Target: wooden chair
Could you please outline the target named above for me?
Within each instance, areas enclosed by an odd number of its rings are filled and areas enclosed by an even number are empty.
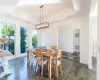
[[[52,50],[56,51],[57,49],[57,47],[55,46],[51,46],[51,50]]]
[[[36,56],[34,53],[35,51],[32,49],[30,49],[29,52],[29,57],[30,67],[32,65]]]
[[[52,61],[52,65],[55,70],[56,68],[56,77],[58,77],[58,68],[60,65],[60,71],[62,74],[62,50],[60,49],[58,49],[58,51],[55,56],[55,57]]]
[[[43,58],[42,49],[36,49],[36,73],[38,70],[38,65],[41,65],[41,77],[43,74],[43,68],[44,64],[48,63],[47,62],[47,60]]]

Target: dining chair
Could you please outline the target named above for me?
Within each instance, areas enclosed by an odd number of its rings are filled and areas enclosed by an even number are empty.
[[[57,49],[57,47],[55,46],[51,46],[51,50],[52,50],[56,51]]]
[[[56,68],[56,77],[58,77],[58,68],[60,65],[60,71],[62,74],[62,50],[60,49],[58,49],[57,54],[56,52],[55,57],[52,61],[52,66],[55,70]]]
[[[33,64],[34,60],[36,57],[35,53],[34,55],[35,51],[32,49],[30,49],[29,52],[29,58],[30,66]]]
[[[38,65],[42,66],[41,67],[41,77],[43,74],[43,70],[44,64],[48,63],[47,62],[47,59],[44,59],[43,56],[42,49],[36,49],[36,73],[38,70]]]

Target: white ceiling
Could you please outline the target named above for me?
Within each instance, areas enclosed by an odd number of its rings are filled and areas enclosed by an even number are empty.
[[[47,14],[53,12],[55,12],[61,9],[66,8],[72,7],[73,9],[73,5],[72,0],[64,0],[60,3],[54,4],[44,4],[44,12]],[[39,7],[43,4],[39,5],[36,5],[32,4],[34,5],[26,5],[16,6],[16,11],[24,12],[30,14],[36,15],[40,15],[40,8]]]
[[[44,9],[43,7],[44,15],[44,16],[48,16],[53,14],[56,13],[58,14],[62,9],[66,9],[69,13],[69,8],[73,8],[74,9],[73,3],[72,0],[64,0],[60,3],[54,4],[44,4]],[[16,7],[15,11],[21,13],[23,13],[25,15],[26,14],[31,17],[36,21],[32,23],[36,24],[39,23],[40,13],[40,8],[38,7],[42,6],[40,4],[36,5],[32,4],[34,5],[29,5],[25,4],[27,5],[23,4],[25,5],[17,6]]]
[[[33,24],[35,24],[39,23],[40,11],[40,4],[36,5],[32,4],[30,5],[24,4],[19,6],[18,4],[20,0],[0,0],[0,15],[4,15],[6,16],[7,14],[7,17],[11,17],[12,16],[18,19],[24,20],[29,22]],[[61,16],[63,18],[71,15],[75,13],[76,6],[78,8],[79,8],[81,3],[82,6],[82,8],[85,7],[87,9],[88,4],[86,3],[90,1],[88,0],[81,0],[82,1],[80,2],[80,0],[63,0],[62,1],[61,3],[51,4],[44,4],[44,17],[48,18],[48,20],[51,16],[53,19],[52,14],[54,17],[55,15],[57,19],[59,18],[60,20]],[[85,3],[86,6],[84,6]],[[26,0],[29,1],[31,0]],[[83,2],[84,4],[82,4]],[[85,10],[84,8],[83,10]]]
[[[0,0],[0,15],[6,15],[10,14],[11,15],[14,10],[14,9],[16,5],[19,1],[20,0]]]
[[[38,23],[39,22],[40,12],[40,7],[39,9],[40,5],[41,4],[36,5],[32,4],[34,5],[30,4],[32,5],[26,5],[24,4],[20,6],[17,5],[19,1],[20,0],[0,0],[0,15],[8,15],[6,16],[11,15],[8,17],[12,16],[23,19],[24,20],[28,21],[34,24]],[[62,0],[62,2],[60,3],[55,4],[57,3],[54,4],[44,4],[44,16],[47,16],[48,14],[48,16],[52,14],[57,12],[58,15],[58,11],[59,12],[63,9],[64,9],[68,10],[69,13],[69,7],[70,8],[74,8],[73,5],[73,4],[72,0]],[[30,0],[26,0],[28,1]]]
[[[20,1],[18,0],[0,0],[0,5],[11,5],[14,4],[12,5],[16,4],[15,5]]]

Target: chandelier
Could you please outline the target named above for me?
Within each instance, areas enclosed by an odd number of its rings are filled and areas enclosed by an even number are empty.
[[[49,23],[47,22],[43,22],[43,7],[45,6],[41,5],[40,8],[40,24],[35,25],[35,28],[38,29],[48,28],[49,27]]]

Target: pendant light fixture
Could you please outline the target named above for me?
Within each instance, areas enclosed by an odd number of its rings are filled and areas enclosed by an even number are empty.
[[[41,29],[48,28],[49,27],[49,23],[47,22],[43,22],[43,7],[45,6],[41,5],[40,8],[40,24],[35,25],[36,30],[37,29]]]

